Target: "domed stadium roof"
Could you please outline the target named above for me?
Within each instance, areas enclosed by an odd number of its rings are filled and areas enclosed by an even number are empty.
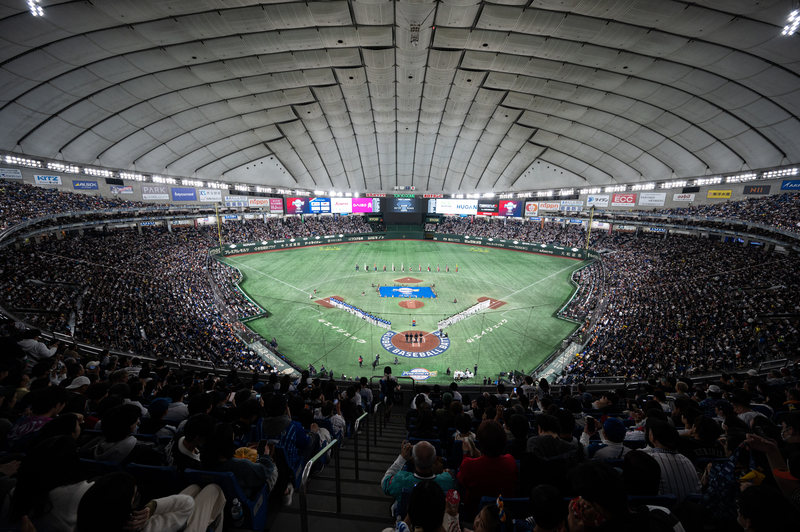
[[[500,0],[496,3],[471,0],[257,2],[246,0],[148,0],[40,1],[44,16],[34,16],[23,0],[0,0],[0,149],[17,153],[141,172],[307,189],[379,191],[405,185],[432,192],[515,190],[637,182],[731,172],[800,162],[800,37],[781,34],[794,3],[783,0],[711,0],[692,2],[665,0]]]

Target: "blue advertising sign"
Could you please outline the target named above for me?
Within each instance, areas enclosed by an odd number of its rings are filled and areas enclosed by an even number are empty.
[[[196,189],[192,188],[181,188],[171,187],[172,201],[197,201]]]
[[[315,214],[324,213],[331,213],[331,198],[317,197],[315,198],[311,198],[308,202],[308,211],[304,211]]]
[[[800,180],[784,180],[782,183],[781,190],[800,190]]]
[[[73,180],[73,188],[77,190],[98,190],[98,183],[95,181],[89,181]]]

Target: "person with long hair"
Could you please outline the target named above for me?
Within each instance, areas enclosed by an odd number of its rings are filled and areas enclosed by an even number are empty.
[[[35,526],[49,530],[72,532],[76,526],[78,505],[82,497],[93,484],[83,479],[76,440],[68,435],[63,435],[42,441],[23,458],[18,470],[16,487],[11,502],[9,523],[18,523],[23,516],[28,516]]]

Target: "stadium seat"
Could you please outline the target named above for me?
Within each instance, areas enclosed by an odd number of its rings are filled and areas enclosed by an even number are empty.
[[[122,467],[118,462],[98,461],[82,458],[81,459],[81,468],[88,480],[97,477],[110,473],[122,472]]]
[[[623,440],[623,445],[631,449],[642,449],[646,447],[647,443],[643,440]]]
[[[761,414],[765,416],[769,419],[773,419],[774,413],[773,409],[769,405],[755,404],[750,406],[752,410]]]
[[[184,479],[189,484],[197,484],[203,487],[209,484],[217,484],[222,490],[226,498],[226,515],[230,516],[230,509],[234,497],[241,502],[244,512],[244,522],[240,528],[250,530],[263,530],[266,523],[269,493],[267,483],[261,488],[254,500],[248,499],[245,495],[232,472],[211,472],[188,469],[184,473]]]

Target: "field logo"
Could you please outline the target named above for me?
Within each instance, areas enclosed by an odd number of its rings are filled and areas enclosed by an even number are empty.
[[[438,372],[436,371],[431,372],[424,368],[415,368],[409,371],[403,371],[401,376],[406,377],[410,377],[416,381],[422,381],[426,380],[431,377],[436,377]]]
[[[421,352],[413,352],[402,349],[393,345],[392,341],[393,337],[401,334],[393,331],[389,331],[381,337],[381,344],[383,348],[391,354],[396,356],[400,356],[408,358],[428,358],[436,356],[445,352],[450,346],[450,338],[440,338],[440,332],[437,331],[430,335],[426,336],[426,343],[430,342],[432,347],[429,350]]]

